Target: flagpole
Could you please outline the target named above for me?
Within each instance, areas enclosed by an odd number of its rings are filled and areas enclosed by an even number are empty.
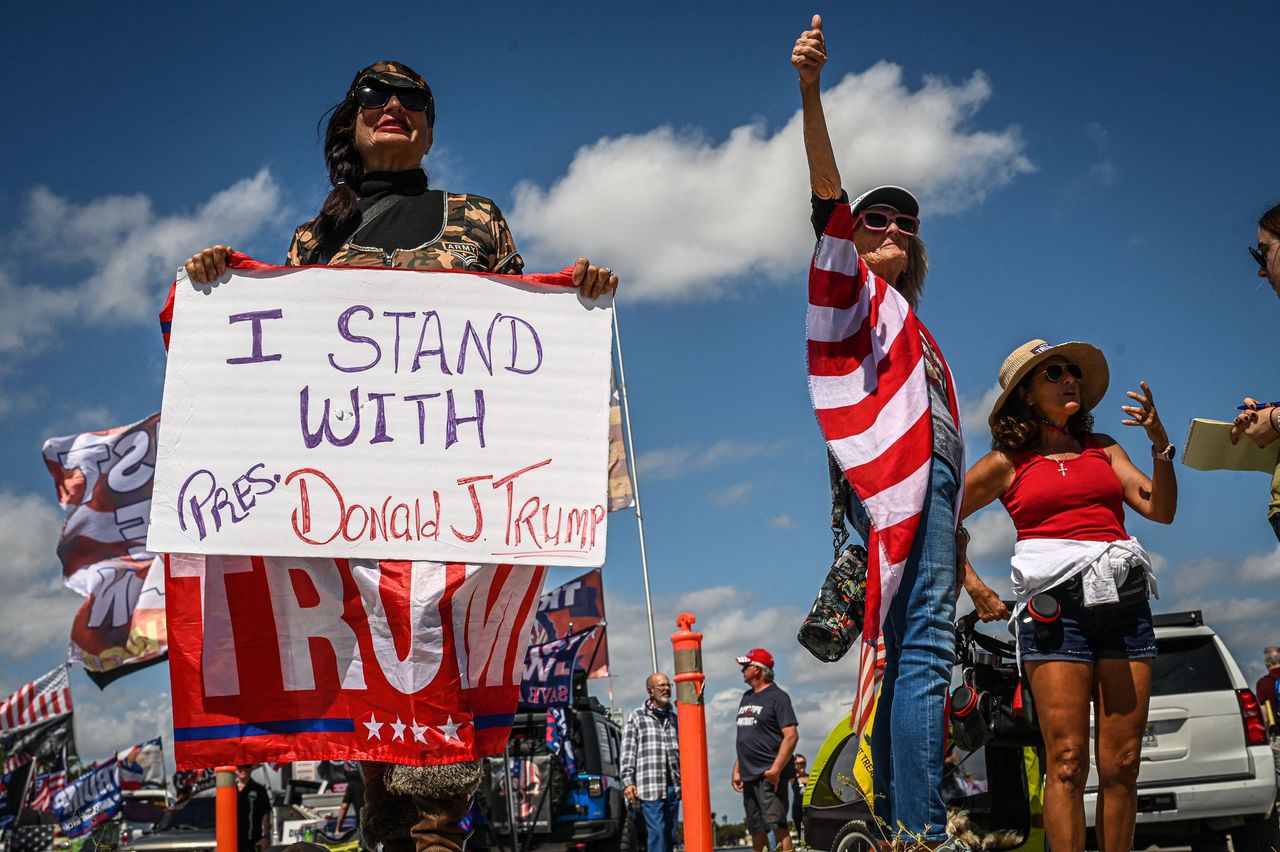
[[[638,474],[635,462],[629,404],[618,320],[618,308],[615,300],[612,317],[619,372],[619,383],[626,434],[626,450],[634,500],[637,523],[651,652],[652,671],[656,673],[659,669],[656,647],[656,637],[645,542],[643,516],[638,485]]]

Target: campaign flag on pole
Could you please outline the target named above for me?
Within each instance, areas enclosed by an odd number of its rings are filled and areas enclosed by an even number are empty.
[[[120,786],[122,790],[134,790],[144,788],[163,788],[165,784],[165,774],[161,739],[158,737],[118,752]]]
[[[159,413],[135,423],[105,430],[47,439],[43,448],[44,462],[54,481],[65,516],[57,551],[63,566],[64,584],[87,598],[72,623],[69,660],[82,666],[99,687],[164,657],[166,637],[162,569],[154,568],[155,556],[146,549],[157,446]]]
[[[16,820],[21,810],[24,797],[34,764],[29,760],[13,770],[0,775],[0,832],[8,829]]]
[[[554,705],[567,705],[572,699],[572,674],[575,668],[575,662],[585,641],[597,631],[596,626],[541,645],[532,645],[528,648],[521,684],[521,704],[544,707]]]
[[[629,466],[623,429],[621,399],[615,377],[611,376],[609,420],[609,474],[608,507],[609,512],[622,510],[632,507],[635,503],[633,483]]]
[[[121,792],[118,775],[118,761],[113,757],[94,765],[54,795],[53,804],[54,815],[66,835],[72,838],[82,837],[118,813],[121,806]]]
[[[859,652],[859,674],[853,718],[855,730],[861,733],[868,724],[883,671],[875,664],[884,618],[897,593],[921,521],[934,461],[928,372],[945,377],[949,409],[958,428],[960,417],[954,381],[937,346],[903,295],[873,273],[854,247],[852,207],[838,203],[813,255],[809,276],[807,340],[810,395],[821,429],[847,480],[870,514],[865,617]],[[937,356],[936,364],[924,354],[926,341]]]
[[[423,765],[472,760],[503,751],[519,697],[519,679],[545,569],[533,566],[448,564],[289,557],[232,557],[169,555],[167,584],[176,763],[180,769],[232,763],[359,759]]]
[[[27,759],[42,762],[50,762],[66,753],[74,755],[75,751],[73,714],[68,713],[49,721],[13,732],[0,732],[0,751],[5,757],[4,771],[9,771]]]
[[[42,764],[42,770],[35,777],[31,785],[31,791],[28,797],[28,807],[34,810],[47,813],[52,811],[53,798],[59,791],[65,787],[67,779],[66,764],[64,758],[60,755],[48,764]]]
[[[609,658],[606,632],[604,628],[605,610],[601,571],[594,569],[544,593],[539,602],[532,644],[541,645],[597,625],[603,625],[601,629],[585,641],[579,652],[576,665],[587,672],[589,678],[608,677]]]
[[[21,687],[0,703],[0,733],[15,731],[34,726],[73,712],[67,665],[64,664]]]
[[[180,804],[188,800],[200,792],[214,788],[216,781],[216,771],[212,768],[195,768],[175,771],[173,777],[175,792],[175,804]]]

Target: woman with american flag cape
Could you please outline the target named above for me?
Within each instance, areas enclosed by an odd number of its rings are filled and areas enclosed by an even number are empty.
[[[874,706],[876,719],[871,732],[874,798],[870,805],[880,827],[927,849],[965,847],[946,833],[946,811],[941,792],[946,726],[946,695],[955,658],[954,620],[956,606],[958,553],[957,516],[964,459],[954,382],[937,344],[915,314],[927,267],[927,255],[919,234],[919,203],[909,190],[894,186],[876,187],[850,202],[841,184],[820,98],[820,73],[827,60],[820,16],[814,16],[811,27],[797,39],[791,58],[800,78],[804,136],[813,193],[813,222],[819,238],[809,278],[808,349],[810,390],[817,417],[830,449],[853,489],[855,523],[867,539],[868,559],[864,629],[860,641],[858,692],[852,725],[860,737]],[[877,645],[883,642],[884,668],[877,667]]]

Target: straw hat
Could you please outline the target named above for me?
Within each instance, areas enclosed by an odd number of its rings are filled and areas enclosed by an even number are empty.
[[[1079,366],[1083,375],[1080,381],[1081,412],[1088,412],[1103,399],[1109,383],[1109,369],[1104,355],[1096,346],[1082,342],[1070,342],[1052,345],[1041,339],[1035,339],[1024,344],[1013,351],[1005,360],[1000,369],[998,377],[1002,392],[994,404],[988,419],[989,425],[994,426],[1000,413],[1014,389],[1040,364],[1054,356],[1061,356],[1069,363]]]

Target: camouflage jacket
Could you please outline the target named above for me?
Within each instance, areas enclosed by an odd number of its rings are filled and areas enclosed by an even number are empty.
[[[521,274],[524,264],[502,212],[492,200],[481,196],[462,193],[440,193],[445,208],[444,223],[439,233],[419,247],[388,252],[380,248],[347,242],[327,261],[321,256],[319,243],[312,231],[314,218],[298,227],[287,255],[286,264],[291,266],[308,265],[383,267],[413,269],[481,271],[508,274]]]

